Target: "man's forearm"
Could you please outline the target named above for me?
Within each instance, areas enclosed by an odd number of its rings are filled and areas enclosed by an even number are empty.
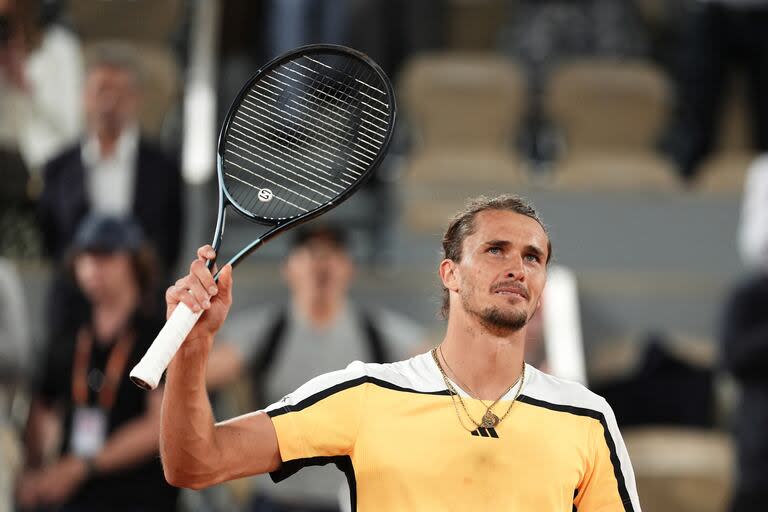
[[[200,488],[208,485],[218,472],[219,453],[215,441],[215,430],[214,419],[205,384],[207,351],[211,341],[195,340],[187,340],[176,355],[168,368],[162,406],[160,429],[160,451],[166,478],[171,484],[182,487]]]

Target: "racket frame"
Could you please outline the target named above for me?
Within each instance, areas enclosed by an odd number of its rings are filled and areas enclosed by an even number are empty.
[[[217,254],[221,246],[226,222],[226,209],[229,205],[240,215],[250,221],[272,228],[251,242],[229,259],[227,263],[234,267],[259,247],[283,231],[304,223],[326,212],[345,200],[362,186],[376,170],[385,156],[393,135],[397,114],[397,108],[394,90],[388,77],[381,67],[363,52],[342,45],[326,44],[311,44],[296,48],[271,60],[263,66],[246,82],[230,105],[219,135],[217,146],[217,174],[219,193],[219,201],[216,226],[211,244]],[[224,154],[226,138],[230,125],[244,98],[251,90],[253,85],[272,69],[299,56],[313,52],[336,53],[343,55],[351,55],[363,61],[374,70],[386,87],[390,111],[386,136],[379,152],[362,177],[346,190],[322,206],[308,212],[286,220],[271,220],[252,214],[239,206],[229,193],[224,183]],[[213,269],[216,259],[207,261],[208,270]],[[213,278],[218,280],[218,271]]]

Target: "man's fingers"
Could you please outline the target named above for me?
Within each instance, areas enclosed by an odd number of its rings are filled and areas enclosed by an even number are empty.
[[[202,306],[195,296],[190,290],[186,284],[177,284],[168,288],[166,292],[166,302],[170,305],[174,306],[180,303],[184,303],[191,311],[200,311]]]
[[[201,298],[205,300],[216,294],[218,291],[215,281],[211,272],[206,266],[204,261],[199,259],[190,264],[190,276],[197,279],[201,288],[205,291],[206,297]]]
[[[214,259],[216,254],[211,245],[204,245],[197,250],[197,259],[190,264],[188,275],[176,281],[174,285],[168,288],[166,292],[166,300],[169,305],[183,303],[193,311],[197,312],[210,308],[211,304],[210,299],[220,291],[211,272],[206,266],[208,261]]]
[[[195,276],[188,275],[184,278],[177,281],[175,285],[169,288],[166,293],[166,301],[170,304],[182,302],[193,311],[196,312],[206,309],[210,306],[209,298],[208,294]]]
[[[204,245],[197,250],[197,255],[198,259],[205,260],[212,260],[216,258],[216,253],[211,245]]]
[[[232,283],[232,267],[229,263],[222,268],[222,269],[219,275],[218,283],[219,287],[219,296],[222,300],[227,301],[231,301]]]

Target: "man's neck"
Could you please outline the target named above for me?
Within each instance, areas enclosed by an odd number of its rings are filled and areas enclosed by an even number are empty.
[[[477,397],[486,400],[495,400],[520,377],[524,357],[525,335],[525,327],[517,331],[503,333],[487,329],[478,320],[465,316],[454,315],[449,318],[447,331],[438,356],[447,374],[458,384],[465,387],[465,391],[475,393]]]
[[[99,133],[96,138],[98,145],[98,151],[99,159],[104,160],[112,157],[116,151],[119,139],[120,133],[112,134],[114,133]]]

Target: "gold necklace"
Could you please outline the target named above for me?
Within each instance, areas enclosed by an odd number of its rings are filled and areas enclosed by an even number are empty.
[[[461,382],[458,383],[467,388],[471,396],[482,403],[487,408],[479,426],[486,428],[491,428],[496,426],[501,420],[492,410],[495,405],[521,380],[519,378],[514,382],[489,406],[475,392]],[[441,357],[446,366],[451,373],[458,378],[456,373],[449,364],[442,351],[442,343],[438,347]],[[460,394],[457,393],[461,404],[468,416],[469,414]],[[525,365],[523,361],[521,372],[521,377],[524,377]],[[510,406],[502,419],[505,418],[511,408],[511,403]],[[514,402],[519,394],[519,390],[513,401]],[[441,372],[445,373],[441,367]]]
[[[467,428],[460,415],[459,408],[456,403],[456,398],[458,398],[460,404],[466,415],[473,424],[478,428],[494,428],[499,424],[508,416],[511,411],[512,407],[517,400],[520,394],[524,384],[525,372],[525,363],[523,362],[520,378],[497,399],[486,411],[480,424],[470,414],[461,396],[451,383],[437,356],[437,347],[430,352],[443,378],[448,391],[461,426],[466,430],[471,432],[475,429]],[[520,385],[515,395],[503,416],[500,418],[493,413],[491,409],[501,398],[519,381]]]
[[[442,348],[442,343],[437,348],[441,359],[456,381],[461,387],[467,390],[469,395],[473,398],[480,401],[488,410],[494,407],[502,397],[508,393],[517,382],[517,380],[503,392],[499,398],[497,398],[489,407],[485,402],[476,392],[463,382],[458,379],[458,375],[452,368],[445,357]]]

